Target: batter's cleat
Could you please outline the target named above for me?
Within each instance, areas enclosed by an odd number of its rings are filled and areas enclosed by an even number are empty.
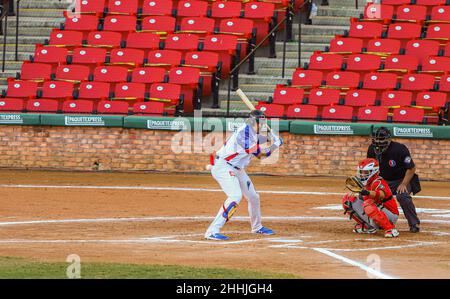
[[[420,232],[420,228],[418,224],[410,226],[410,232],[414,233],[418,233]]]
[[[373,228],[366,228],[362,225],[360,224],[356,224],[353,230],[354,233],[363,234],[375,234],[377,231],[377,229]]]
[[[399,232],[395,228],[390,230],[385,231],[385,237],[388,238],[394,238],[399,236]]]
[[[229,237],[226,236],[219,233],[214,233],[216,234],[212,234],[208,236],[205,236],[205,239],[219,241],[225,241],[229,240]]]
[[[274,231],[265,227],[260,228],[258,231],[254,232],[257,234],[268,235],[274,235],[275,233]]]

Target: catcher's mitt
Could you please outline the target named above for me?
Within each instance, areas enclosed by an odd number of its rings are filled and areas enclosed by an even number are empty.
[[[357,177],[353,176],[347,178],[345,184],[346,182],[346,188],[355,193],[360,193],[363,189],[364,187],[360,180]]]

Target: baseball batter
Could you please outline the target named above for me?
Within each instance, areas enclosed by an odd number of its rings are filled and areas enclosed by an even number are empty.
[[[270,147],[263,149],[259,146],[268,141],[267,137],[259,134],[260,123],[265,117],[263,113],[259,110],[255,110],[250,113],[247,122],[235,131],[212,159],[212,163],[211,174],[218,183],[225,194],[227,198],[218,212],[217,215],[205,233],[205,239],[225,241],[230,238],[220,233],[223,226],[229,221],[236,210],[243,196],[248,200],[248,207],[251,223],[251,229],[253,233],[268,235],[275,234],[272,230],[261,225],[260,198],[251,180],[245,171],[245,167],[249,164],[252,158],[255,157],[259,159],[270,156],[273,152],[283,144],[282,139],[270,131],[270,138],[272,142]]]
[[[343,199],[343,206],[345,213],[350,215],[350,218],[357,221],[353,232],[358,233],[364,233],[369,234],[376,233],[378,229],[384,230],[386,238],[394,238],[399,236],[399,233],[395,227],[399,214],[398,207],[387,182],[383,178],[379,176],[379,165],[377,160],[368,157],[360,162],[357,169],[357,177],[364,187],[357,196],[350,194],[345,195]]]

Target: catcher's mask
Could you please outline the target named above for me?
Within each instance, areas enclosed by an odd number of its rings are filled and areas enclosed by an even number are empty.
[[[372,143],[374,147],[374,150],[377,155],[381,154],[386,151],[386,150],[389,146],[391,142],[391,132],[385,127],[381,127],[376,130],[376,131],[372,133]]]
[[[379,164],[377,160],[371,158],[367,158],[367,159],[362,160],[359,164],[357,168],[357,172],[356,176],[364,186],[368,185],[372,180],[373,177],[374,179],[379,172]]]

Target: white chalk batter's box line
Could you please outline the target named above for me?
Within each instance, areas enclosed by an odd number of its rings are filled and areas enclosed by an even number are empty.
[[[167,187],[147,186],[103,186],[105,185],[98,186],[90,185],[92,186],[78,185],[32,185],[16,184],[12,185],[4,184],[0,184],[0,188],[17,188],[46,189],[44,188],[53,189],[95,189],[118,190],[136,190],[159,191],[179,191],[202,192],[224,192],[220,189],[200,188]],[[328,192],[302,191],[294,191],[272,190],[258,190],[258,193],[265,194],[297,195],[307,195],[316,196],[331,195],[342,196],[346,193]],[[436,200],[450,200],[450,196],[436,196],[418,195],[413,198],[418,198]]]

